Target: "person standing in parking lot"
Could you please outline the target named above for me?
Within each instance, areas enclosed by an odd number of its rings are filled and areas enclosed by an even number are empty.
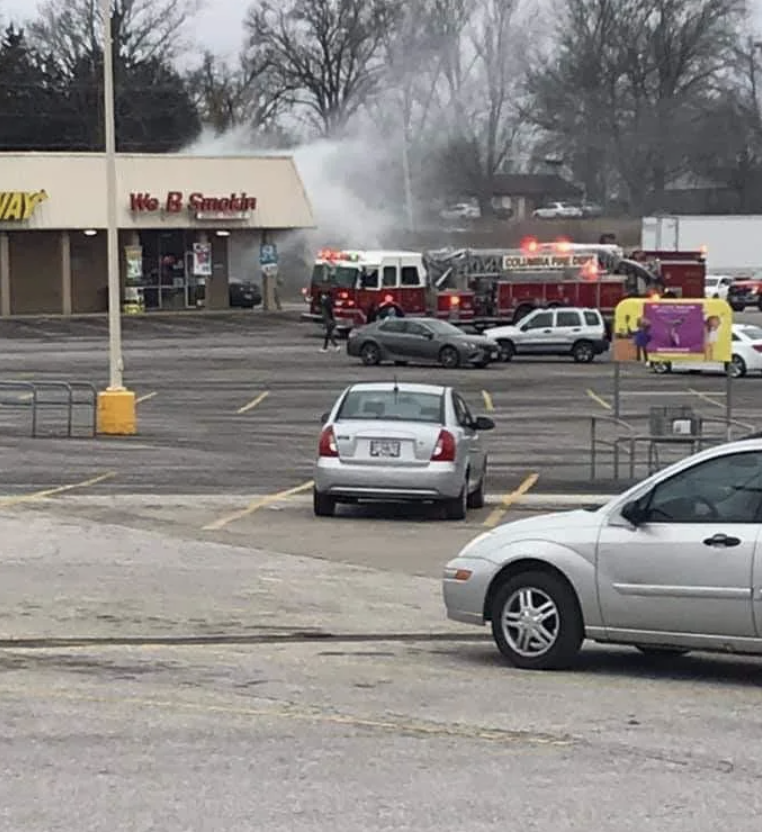
[[[324,343],[321,352],[327,352],[329,341],[336,352],[341,349],[333,334],[336,326],[333,301],[330,292],[324,292],[321,297],[321,309],[325,331]]]

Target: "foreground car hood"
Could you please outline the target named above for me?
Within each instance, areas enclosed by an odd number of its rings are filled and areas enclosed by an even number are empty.
[[[581,535],[593,537],[601,522],[600,512],[579,509],[542,515],[507,523],[479,536],[466,545],[458,555],[494,561],[499,564],[503,559],[502,552],[506,546],[525,540],[542,540],[561,544],[572,543]]]

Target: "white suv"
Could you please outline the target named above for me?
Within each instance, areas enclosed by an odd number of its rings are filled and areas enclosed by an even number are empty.
[[[551,309],[536,309],[520,320],[517,324],[487,329],[484,334],[499,343],[503,360],[510,361],[514,355],[550,355],[557,356],[570,355],[577,363],[589,363],[609,349],[605,323],[600,311],[596,309],[560,307]]]
[[[543,219],[566,218],[579,218],[583,216],[582,208],[561,202],[551,202],[533,211],[533,217]]]

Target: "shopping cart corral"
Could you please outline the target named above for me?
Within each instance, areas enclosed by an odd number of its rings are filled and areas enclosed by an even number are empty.
[[[91,438],[97,435],[97,391],[93,383],[74,381],[0,381],[0,433],[14,433],[21,428],[32,437],[69,438]]]

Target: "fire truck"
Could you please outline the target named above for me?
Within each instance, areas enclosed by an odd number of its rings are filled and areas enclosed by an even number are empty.
[[[676,252],[634,251],[629,256],[616,244],[577,244],[563,239],[549,244],[528,238],[518,249],[446,249],[424,253],[397,251],[320,251],[314,267],[310,288],[305,294],[311,309],[301,317],[320,321],[320,295],[327,290],[333,297],[337,328],[345,331],[367,322],[382,305],[393,305],[408,315],[430,315],[479,329],[520,319],[534,308],[566,305],[597,308],[609,316],[622,299],[629,296],[704,297],[705,258],[701,252]]]

